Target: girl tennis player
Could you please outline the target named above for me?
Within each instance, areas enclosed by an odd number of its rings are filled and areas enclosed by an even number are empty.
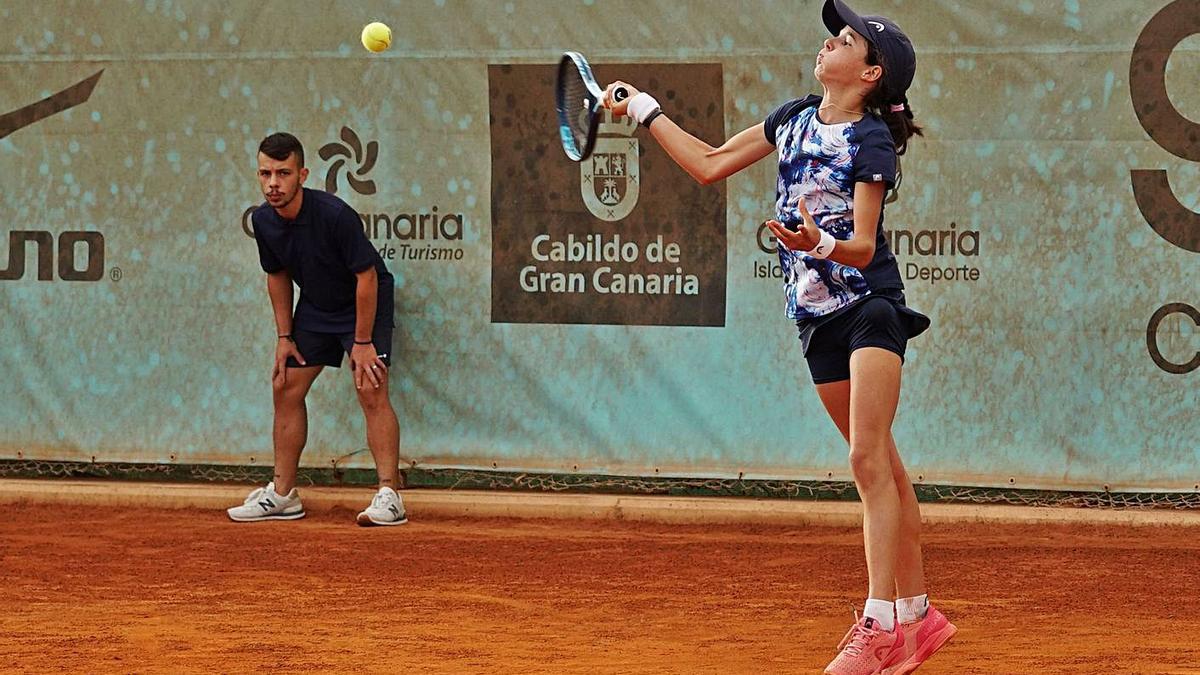
[[[817,54],[814,73],[824,92],[787,102],[759,123],[714,148],[686,132],[664,115],[655,98],[620,81],[609,85],[604,102],[616,114],[628,114],[644,125],[678,165],[703,184],[721,180],[777,151],[779,159],[776,218],[767,222],[778,241],[788,318],[796,322],[802,346],[819,398],[850,447],[850,467],[864,507],[864,535],[869,586],[863,614],[850,628],[825,672],[834,675],[910,673],[954,635],[956,628],[927,599],[919,538],[921,513],[890,430],[897,410],[906,342],[928,328],[928,318],[906,306],[898,266],[882,232],[884,195],[897,181],[898,160],[911,136],[921,134],[905,95],[915,73],[916,58],[910,41],[895,23],[881,16],[859,16],[839,0],[826,0],[821,14],[832,35]],[[617,85],[628,89],[629,98],[615,103],[612,93]]]

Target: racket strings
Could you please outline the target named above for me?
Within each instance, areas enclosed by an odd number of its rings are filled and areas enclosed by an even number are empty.
[[[588,90],[582,78],[577,72],[566,78],[563,84],[563,102],[566,120],[573,137],[577,150],[582,149],[587,142],[591,113],[591,103]]]

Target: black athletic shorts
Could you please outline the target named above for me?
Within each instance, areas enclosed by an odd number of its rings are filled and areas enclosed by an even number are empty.
[[[292,368],[322,366],[340,367],[344,355],[350,353],[354,342],[354,333],[322,333],[293,328],[293,341],[306,362],[304,367],[289,356],[286,366]],[[376,325],[371,339],[380,358],[390,369],[393,326],[377,326]]]
[[[897,354],[903,360],[908,339],[924,331],[929,326],[929,318],[905,306],[903,302],[880,295],[866,297],[817,327],[810,337],[805,354],[814,383],[818,384],[846,380],[850,378],[850,355],[857,349],[868,347],[882,348]]]

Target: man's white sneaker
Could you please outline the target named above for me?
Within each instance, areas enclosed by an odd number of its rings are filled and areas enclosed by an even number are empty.
[[[406,513],[400,497],[396,491],[390,487],[385,486],[379,488],[370,505],[356,517],[359,526],[375,526],[400,525],[407,522]]]
[[[237,522],[250,522],[266,520],[292,520],[305,517],[305,513],[295,487],[285,496],[275,494],[274,483],[270,482],[265,488],[257,488],[250,493],[242,505],[227,509],[227,513],[230,519]]]

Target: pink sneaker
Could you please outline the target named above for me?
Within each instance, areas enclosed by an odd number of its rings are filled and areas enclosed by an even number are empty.
[[[956,634],[957,628],[939,611],[930,605],[924,618],[900,625],[900,632],[904,635],[905,641],[904,658],[894,666],[880,671],[881,675],[903,675],[914,671]]]
[[[864,617],[855,623],[839,645],[840,653],[825,669],[825,675],[874,675],[901,662],[905,656],[904,642],[905,634],[899,630],[888,632],[878,629],[874,620],[868,617]]]

